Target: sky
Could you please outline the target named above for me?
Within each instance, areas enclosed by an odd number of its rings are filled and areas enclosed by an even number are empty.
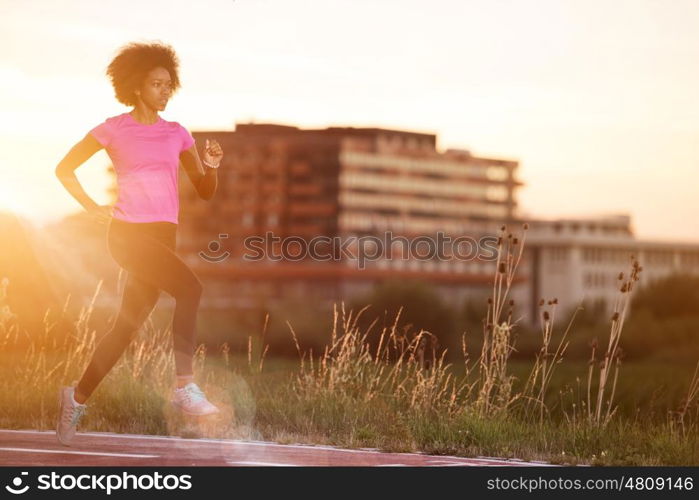
[[[104,119],[130,110],[116,101],[104,70],[120,46],[128,42],[161,40],[173,46],[180,57],[182,87],[160,115],[192,130],[233,130],[235,122],[281,123],[303,127],[360,126],[392,128],[437,134],[438,149],[464,148],[479,156],[518,160],[518,178],[526,184],[517,193],[522,217],[548,218],[630,214],[635,235],[640,239],[699,242],[699,29],[699,1],[693,0],[434,0],[250,0],[156,1],[0,0],[0,209],[13,210],[41,224],[83,209],[56,180],[54,168],[74,143]],[[76,171],[88,194],[99,203],[108,203],[108,156],[102,150]]]

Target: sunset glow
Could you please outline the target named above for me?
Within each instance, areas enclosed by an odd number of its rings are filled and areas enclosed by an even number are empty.
[[[105,118],[128,110],[114,100],[104,69],[119,46],[129,41],[159,39],[173,45],[180,55],[183,87],[162,113],[166,119],[179,121],[191,130],[232,130],[235,122],[269,122],[311,127],[338,126],[372,126],[437,133],[439,148],[466,148],[479,155],[519,160],[519,177],[525,184],[518,195],[523,216],[551,217],[630,213],[638,237],[699,241],[698,198],[699,103],[692,98],[699,82],[697,66],[699,3],[692,1],[545,1],[527,2],[459,1],[358,1],[288,2],[269,0],[209,1],[202,7],[170,2],[141,3],[68,1],[59,4],[27,2],[6,3],[0,20],[2,48],[0,56],[0,177],[4,190],[0,206],[27,214],[42,222],[82,209],[64,192],[52,170],[74,143]],[[106,202],[108,157],[102,152],[78,170],[91,197]]]

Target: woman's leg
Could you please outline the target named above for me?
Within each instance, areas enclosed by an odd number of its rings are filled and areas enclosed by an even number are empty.
[[[175,253],[172,238],[167,245],[151,235],[117,228],[116,232],[110,239],[110,252],[121,266],[144,282],[171,295],[176,301],[172,328],[176,371],[176,375],[181,377],[193,375],[192,364],[195,346],[196,318],[203,289],[202,283],[185,262]]]
[[[89,364],[85,370],[76,388],[75,399],[78,403],[84,403],[121,356],[126,348],[136,335],[140,327],[145,321],[157,302],[160,293],[159,289],[143,281],[133,274],[129,273],[125,284],[120,311],[110,330],[99,342]]]

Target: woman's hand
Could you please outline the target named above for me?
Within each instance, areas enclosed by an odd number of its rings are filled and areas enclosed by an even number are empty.
[[[220,163],[223,156],[223,152],[221,147],[219,143],[215,140],[211,140],[207,139],[205,144],[204,155],[204,161],[210,164],[218,166]]]
[[[109,205],[99,205],[88,211],[88,213],[93,220],[101,224],[107,224],[113,216],[113,212],[114,208]]]

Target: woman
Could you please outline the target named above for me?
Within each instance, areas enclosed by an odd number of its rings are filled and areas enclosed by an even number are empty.
[[[107,242],[110,255],[128,274],[118,315],[110,330],[99,342],[91,360],[77,384],[60,388],[57,438],[62,444],[69,445],[87,408],[86,401],[132,340],[155,305],[162,289],[176,300],[172,326],[176,371],[176,386],[173,391],[172,404],[187,415],[208,415],[219,411],[205,396],[193,379],[193,363],[196,317],[203,286],[194,273],[175,253],[179,206],[178,187],[178,168],[180,161],[201,198],[209,201],[217,190],[217,171],[223,155],[221,146],[215,141],[206,140],[203,168],[192,135],[177,122],[163,120],[157,113],[164,110],[170,97],[180,86],[177,55],[170,46],[159,43],[131,43],[121,48],[107,69],[117,100],[134,109],[109,118],[94,128],[66,154],[56,168],[56,174],[69,193],[99,222],[108,224]],[[105,148],[113,163],[117,178],[118,198],[114,206],[99,206],[85,193],[73,171],[101,148]]]

